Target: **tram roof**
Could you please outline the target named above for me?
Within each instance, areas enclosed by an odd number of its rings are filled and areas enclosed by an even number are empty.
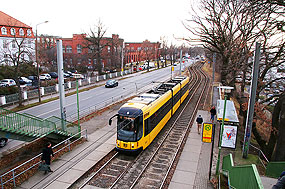
[[[236,111],[233,101],[229,100],[228,99],[226,103],[226,107],[225,120],[223,121],[235,123],[239,123],[239,121]],[[217,100],[217,119],[218,121],[222,121],[224,108],[224,100]]]

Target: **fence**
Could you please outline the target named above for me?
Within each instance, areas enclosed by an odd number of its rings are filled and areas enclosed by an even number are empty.
[[[30,178],[36,172],[38,167],[41,162],[41,159],[42,153],[25,162],[5,173],[0,176],[1,184],[1,188],[4,189],[4,185],[7,184],[12,184],[12,186],[16,187],[18,182],[20,183],[25,180],[27,180],[27,176],[23,176],[23,174],[27,173],[28,174]],[[87,139],[87,130],[84,130],[67,139],[54,146],[53,149],[57,151],[54,152],[55,157],[60,157],[58,156],[63,155],[59,153],[64,151],[62,150],[68,149],[69,152],[71,149],[72,144],[73,144],[83,138]],[[59,149],[56,148],[60,147],[59,148]],[[82,137],[77,137],[80,136]]]
[[[104,75],[92,77],[85,79],[81,79],[80,84],[81,82],[81,86],[91,85],[97,82],[112,78],[113,78],[129,74],[131,73],[131,70],[126,70],[122,72],[111,73]],[[14,104],[18,102],[19,100],[19,94],[13,94],[4,96],[5,98],[5,100],[1,100],[0,103],[1,106],[6,105]],[[48,87],[42,87],[41,90],[41,96],[43,96],[53,94],[58,92],[58,87],[56,86],[50,86]],[[28,101],[34,98],[37,98],[38,96],[38,89],[34,89],[36,90],[25,91],[23,92],[28,94],[27,95],[23,95],[23,99],[24,101]],[[70,81],[66,83],[65,82],[64,86],[66,90],[75,89],[76,87],[76,81]]]
[[[234,166],[232,155],[233,154],[229,154],[229,155],[223,157],[223,161],[222,168],[224,174],[228,177],[228,181],[229,187],[238,188],[258,188],[262,189],[264,188],[262,184],[261,179],[258,172],[256,167],[254,164],[250,165],[236,166]]]
[[[266,172],[266,176],[272,177],[274,178],[278,178],[282,172],[283,171],[285,170],[285,162],[269,162],[267,166]]]
[[[51,122],[47,120],[43,120],[28,114],[20,114],[4,109],[0,108],[0,126],[1,130],[13,133],[19,134],[23,134],[29,136],[42,136],[48,134],[53,131],[55,130],[55,123]]]

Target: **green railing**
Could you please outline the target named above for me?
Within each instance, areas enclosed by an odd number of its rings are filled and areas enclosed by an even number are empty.
[[[266,176],[276,178],[278,178],[282,172],[283,171],[285,170],[285,162],[270,162],[267,164],[266,171]]]
[[[245,188],[256,189],[262,189],[264,188],[261,181],[259,174],[255,165],[253,163],[252,165],[234,166],[232,155],[233,154],[229,154],[229,155],[223,157],[223,163],[222,168],[223,172],[228,178],[228,182],[230,187],[233,188],[242,188],[247,189]]]
[[[6,109],[0,108],[0,130],[5,132],[14,133],[12,134],[22,135],[30,137],[42,137],[47,135],[53,132],[63,135],[67,136],[71,136],[78,132],[78,127],[77,125],[67,121],[54,116],[50,117],[46,119],[42,119],[26,113],[22,114],[16,113]],[[67,130],[63,130],[62,124],[63,126],[63,123],[66,129]]]
[[[56,131],[54,132],[61,133],[65,133],[65,134],[70,136],[75,134],[79,132],[78,125],[73,123],[66,120],[63,120],[55,116],[51,116],[53,117],[46,118],[46,120],[50,121],[54,123],[55,123],[56,127]],[[63,130],[63,126],[64,124],[65,131]]]
[[[46,135],[55,130],[56,126],[54,123],[47,120],[40,119],[28,114],[22,114],[16,113],[6,109],[0,108],[0,129],[3,131],[18,134],[35,137]]]

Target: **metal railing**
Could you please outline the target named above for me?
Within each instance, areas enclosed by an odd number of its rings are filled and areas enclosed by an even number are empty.
[[[56,127],[55,123],[51,122],[50,121],[41,119],[28,114],[21,114],[17,113],[1,108],[0,109],[0,126],[1,130],[17,134],[23,134],[29,136],[42,136],[48,134],[56,129]]]
[[[8,183],[13,182],[13,186],[16,187],[16,178],[29,171],[31,171],[34,169],[32,168],[37,168],[41,162],[41,158],[42,154],[41,152],[40,154],[30,159],[16,167],[3,174],[0,176],[1,184],[1,188],[4,189],[4,185]],[[85,138],[87,141],[87,130],[82,130],[84,131],[79,132],[65,140],[56,145],[51,148],[54,149],[55,149],[61,145],[63,145],[64,146],[54,152],[54,155],[62,151],[66,148],[67,148],[69,152],[71,149],[71,145],[76,142],[83,138]],[[80,137],[71,142],[71,139],[75,138],[78,136],[82,136]],[[28,178],[23,178],[21,179],[25,180]],[[32,176],[32,174],[29,175]],[[5,178],[8,177],[7,179]]]

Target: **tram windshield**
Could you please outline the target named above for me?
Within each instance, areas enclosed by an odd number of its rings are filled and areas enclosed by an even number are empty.
[[[117,124],[118,140],[129,142],[133,142],[139,140],[142,136],[143,131],[142,133],[143,125],[142,127],[143,122],[142,120],[142,116],[134,117],[123,116],[119,115],[117,120]]]

